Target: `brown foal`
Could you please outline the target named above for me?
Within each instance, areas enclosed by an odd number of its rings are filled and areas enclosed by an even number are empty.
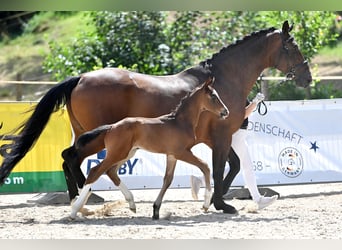
[[[107,152],[105,159],[98,165],[91,169],[81,193],[78,199],[73,203],[72,207],[71,218],[75,218],[77,213],[83,206],[86,202],[91,192],[89,187],[104,173],[110,174],[114,184],[118,186],[124,193],[129,191],[120,180],[118,176],[117,171],[121,164],[134,155],[137,149],[142,149],[156,153],[162,153],[167,155],[167,165],[162,188],[153,206],[153,219],[159,219],[159,212],[163,197],[165,193],[172,181],[177,160],[181,160],[196,166],[202,171],[205,177],[206,188],[205,199],[203,207],[205,210],[209,209],[211,196],[210,171],[208,165],[193,154],[191,149],[196,139],[195,131],[200,115],[203,111],[209,111],[224,119],[228,117],[229,111],[212,86],[213,79],[209,78],[207,81],[193,91],[183,99],[173,112],[156,118],[146,118],[140,117],[126,118],[114,124],[100,126],[95,129],[85,133],[79,137],[76,143],[76,149],[79,156],[82,157],[90,151],[99,151],[106,147]]]

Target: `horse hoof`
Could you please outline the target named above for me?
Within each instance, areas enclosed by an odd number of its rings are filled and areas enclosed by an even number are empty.
[[[209,209],[209,207],[202,206],[204,207],[201,208],[205,211],[203,212],[207,212]]]
[[[223,213],[230,214],[237,214],[238,212],[235,208],[235,207],[228,205],[223,209]]]
[[[230,214],[236,214],[239,212],[232,206],[224,203],[222,204],[216,205],[214,204],[215,209],[218,210],[223,210],[223,213]]]
[[[69,220],[75,220],[77,217],[76,213],[74,213],[72,212],[69,217]]]
[[[154,220],[159,220],[159,215],[153,215],[152,218]]]
[[[130,208],[131,211],[135,213],[136,213],[136,208],[134,207],[135,208]]]

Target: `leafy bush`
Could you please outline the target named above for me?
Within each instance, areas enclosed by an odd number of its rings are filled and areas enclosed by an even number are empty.
[[[75,75],[102,67],[122,67],[148,74],[162,75],[176,73],[199,62],[210,56],[222,47],[235,41],[254,31],[273,26],[278,28],[282,26],[283,21],[288,19],[294,26],[293,34],[301,50],[308,59],[312,58],[320,48],[337,38],[330,28],[336,15],[331,12],[316,11],[293,12],[285,11],[263,11],[259,12],[241,11],[229,11],[203,12],[199,11],[161,12],[134,11],[130,12],[113,12],[103,11],[86,13],[91,16],[91,23],[96,29],[80,33],[71,44],[59,44],[55,42],[50,43],[51,51],[43,64],[46,71],[53,73],[55,79],[60,80],[71,75]],[[305,90],[297,89],[294,85],[274,86],[270,82],[269,99],[302,99],[306,97]],[[321,94],[327,95],[324,91],[314,88],[315,96]]]

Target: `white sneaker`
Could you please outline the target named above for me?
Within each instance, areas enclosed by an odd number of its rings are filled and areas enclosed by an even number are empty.
[[[275,196],[269,197],[261,196],[258,202],[257,201],[258,209],[260,210],[270,205],[277,200],[278,196],[277,195],[273,195]]]
[[[201,186],[202,182],[202,180],[198,177],[191,175],[191,182],[190,180],[191,188],[192,196],[194,200],[198,200],[198,196],[199,190]]]

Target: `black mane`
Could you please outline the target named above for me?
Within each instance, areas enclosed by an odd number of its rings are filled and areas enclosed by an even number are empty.
[[[247,35],[243,38],[238,40],[232,44],[226,46],[222,48],[221,48],[219,52],[213,54],[211,58],[205,60],[200,62],[199,65],[205,68],[210,69],[212,65],[212,61],[219,55],[228,51],[248,41],[252,38],[262,36],[269,33],[273,32],[277,29],[273,27],[270,28],[266,29],[264,29],[256,32],[250,33],[252,34]]]

